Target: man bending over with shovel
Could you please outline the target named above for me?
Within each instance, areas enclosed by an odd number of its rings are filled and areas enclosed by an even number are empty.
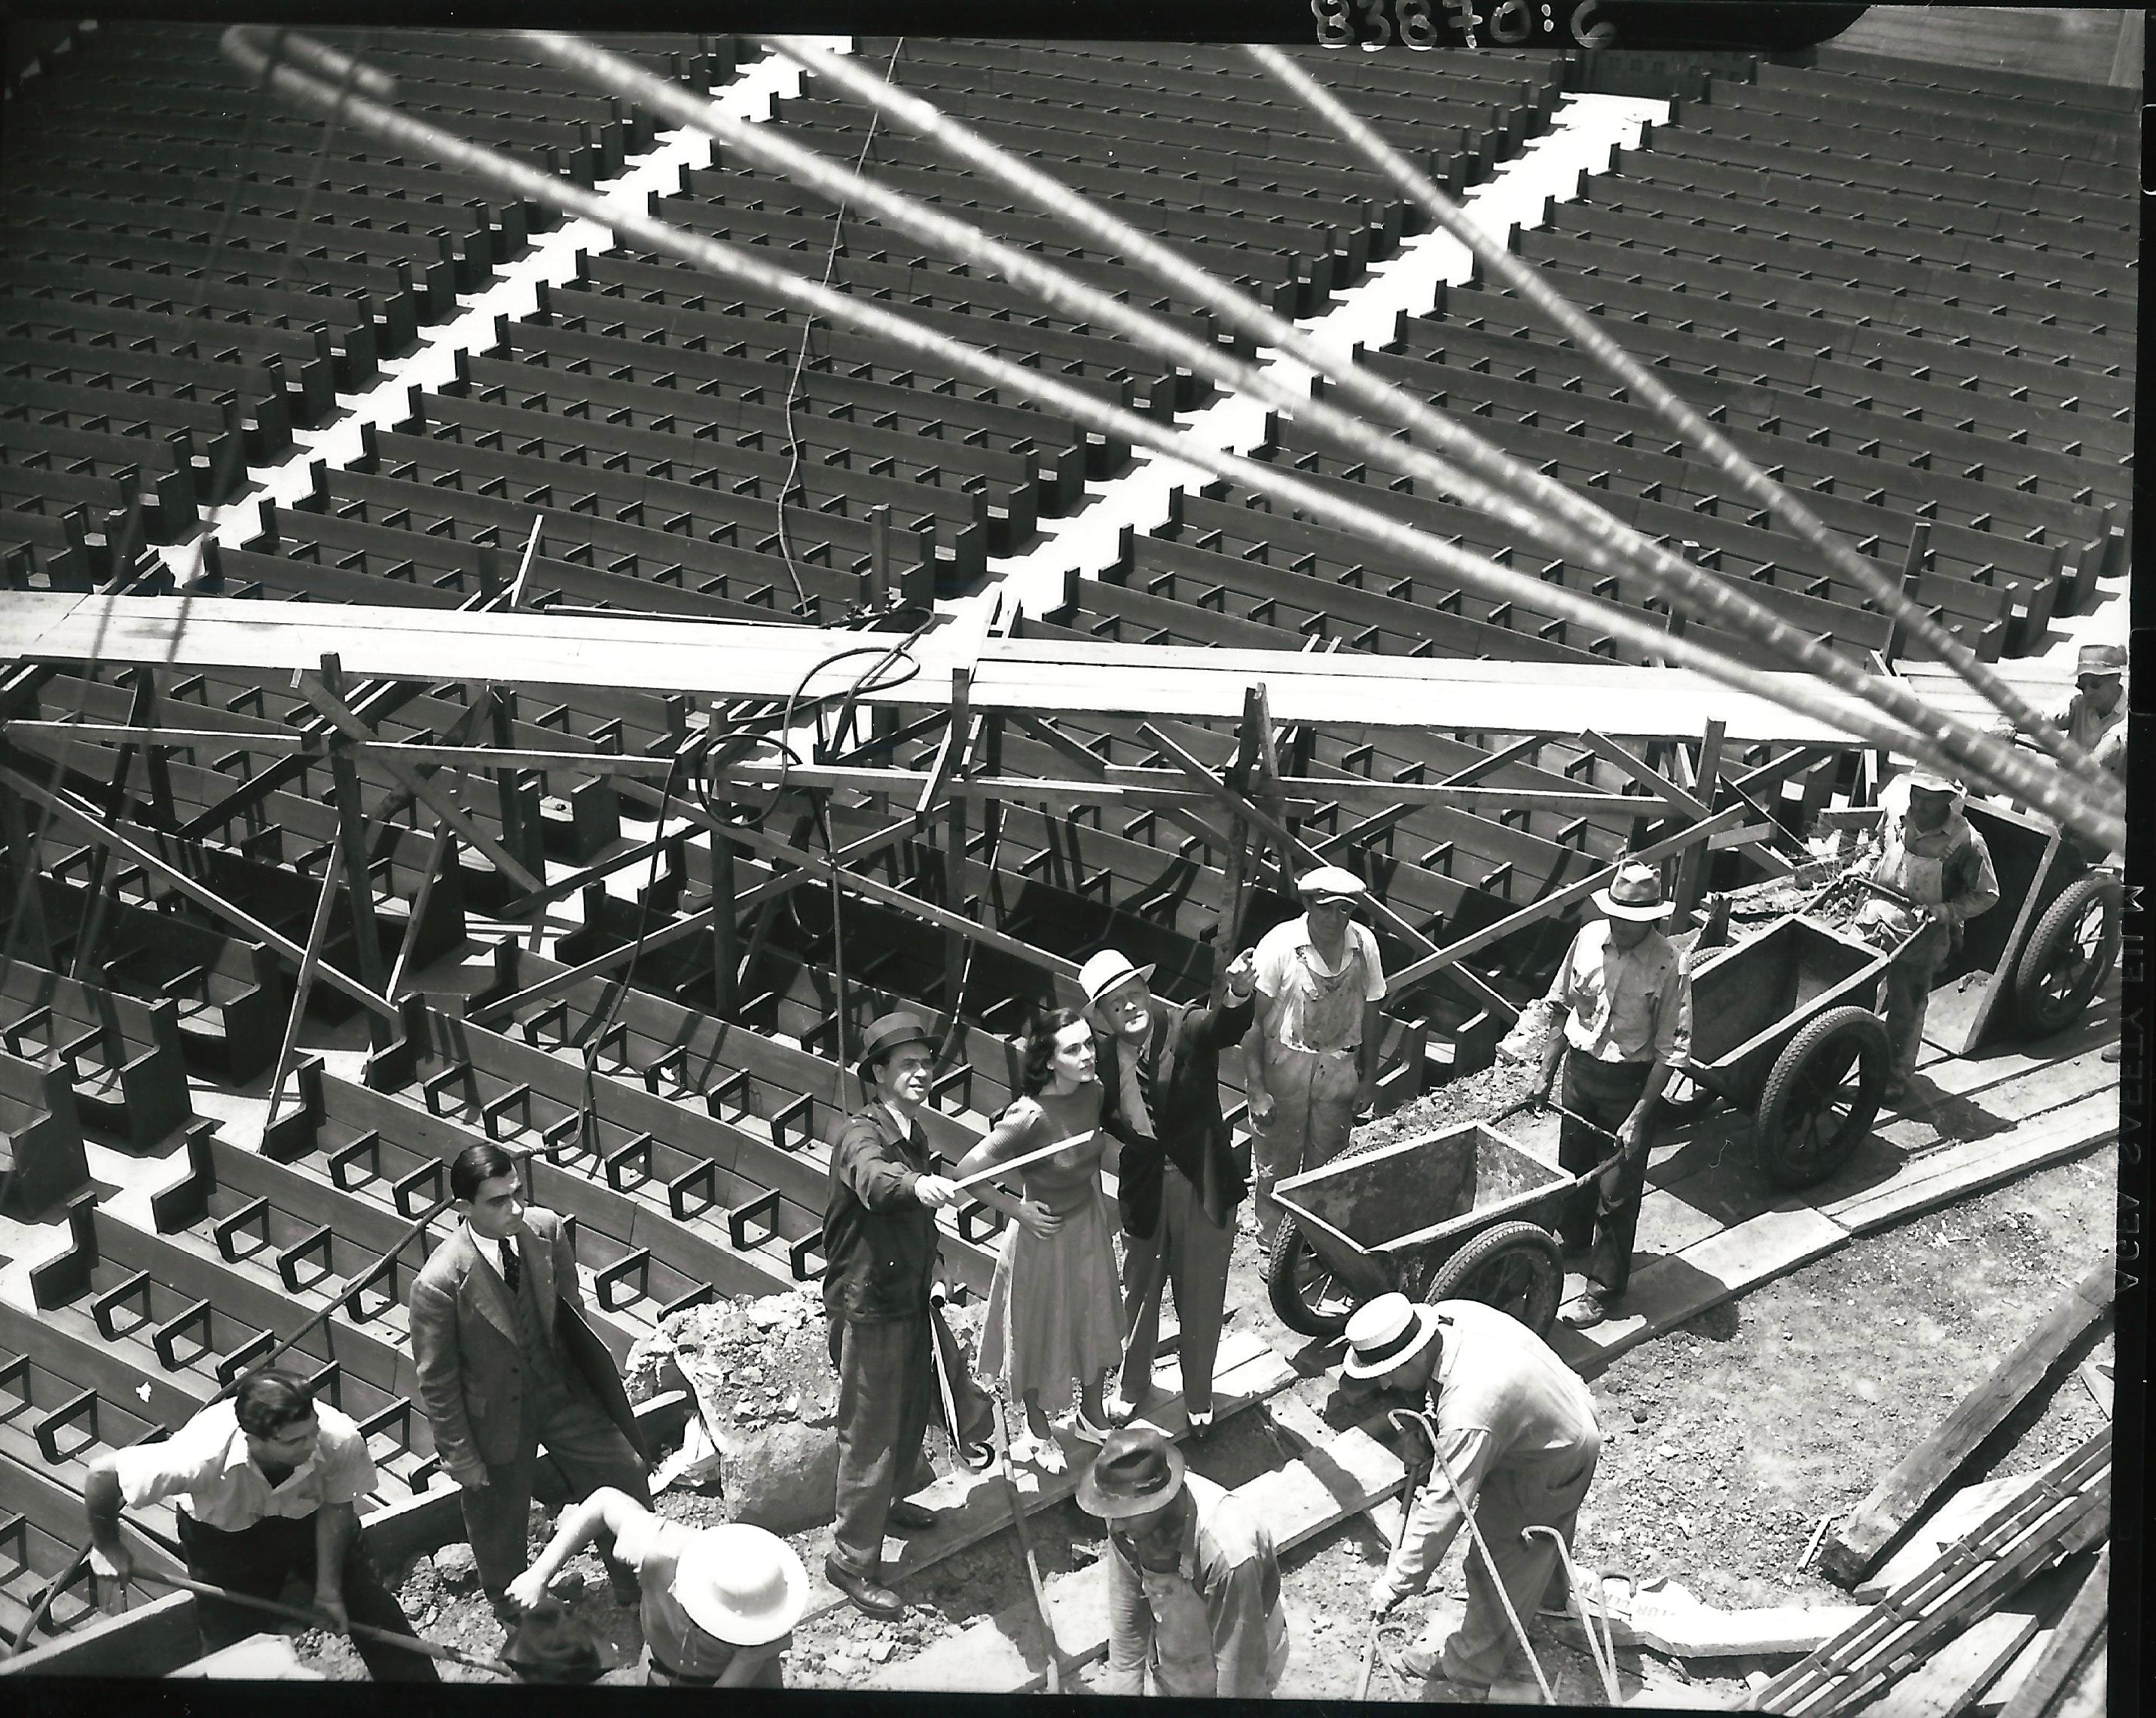
[[[357,1424],[337,1409],[315,1402],[310,1385],[292,1372],[267,1368],[247,1376],[232,1397],[201,1410],[168,1439],[98,1455],[89,1465],[84,1494],[93,1547],[111,1574],[125,1582],[136,1567],[119,1532],[121,1510],[185,1496],[175,1515],[190,1575],[193,1580],[259,1599],[275,1601],[290,1577],[306,1581],[322,1625],[341,1632],[355,1623],[410,1638],[412,1626],[362,1546],[357,1530],[356,1503],[377,1486],[376,1468]],[[196,1614],[206,1650],[213,1652],[263,1630],[262,1613],[230,1602],[200,1597]],[[430,1659],[362,1633],[354,1647],[375,1680],[439,1681]]]
[[[1558,1553],[1547,1535],[1526,1534],[1529,1526],[1551,1527],[1568,1545],[1598,1463],[1602,1438],[1587,1386],[1540,1338],[1507,1314],[1478,1302],[1457,1300],[1418,1305],[1396,1292],[1372,1299],[1349,1320],[1342,1378],[1428,1400],[1417,1416],[1436,1456],[1427,1484],[1414,1502],[1389,1561],[1372,1586],[1373,1623],[1430,1578],[1465,1521],[1471,1530],[1466,1616],[1440,1646],[1428,1638],[1404,1651],[1387,1651],[1385,1662],[1411,1690],[1425,1685],[1424,1697],[1455,1702],[1483,1700],[1516,1641],[1527,1653],[1524,1626],[1542,1610],[1561,1614],[1567,1594],[1551,1588]]]

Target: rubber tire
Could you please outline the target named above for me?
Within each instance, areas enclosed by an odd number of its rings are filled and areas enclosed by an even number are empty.
[[[2049,1036],[2066,1030],[2077,1021],[2111,971],[2121,945],[2121,887],[2112,878],[2092,874],[2077,879],[2060,893],[2041,915],[2015,967],[2013,993],[2015,1017],[2022,1032],[2031,1039]],[[2064,997],[2053,997],[2044,984],[2053,955],[2063,949],[2091,903],[2102,903],[2103,923],[2099,955]]]
[[[1548,1334],[1563,1299],[1563,1275],[1559,1243],[1549,1232],[1530,1222],[1511,1222],[1497,1224],[1475,1237],[1439,1268],[1422,1296],[1425,1303],[1460,1299],[1482,1300],[1485,1297],[1467,1291],[1471,1278],[1500,1255],[1517,1252],[1527,1264],[1530,1279],[1522,1306],[1499,1306],[1539,1336]]]
[[[1336,1316],[1309,1308],[1296,1292],[1294,1283],[1295,1254],[1299,1251],[1315,1258],[1314,1251],[1302,1240],[1295,1218],[1283,1215],[1265,1263],[1265,1276],[1268,1299],[1276,1316],[1291,1330],[1309,1338],[1330,1339],[1342,1335],[1353,1312]],[[1398,1142],[1388,1141],[1382,1143],[1352,1144],[1331,1161],[1336,1164]]]
[[[1830,1009],[1805,1024],[1783,1049],[1764,1083],[1754,1119],[1753,1137],[1758,1165],[1770,1183],[1780,1189],[1798,1189],[1814,1186],[1830,1176],[1858,1147],[1875,1117],[1890,1072],[1890,1046],[1884,1020],[1867,1009],[1852,1006]],[[1784,1114],[1801,1092],[1807,1067],[1836,1040],[1846,1037],[1856,1039],[1858,1095],[1830,1149],[1807,1162],[1793,1163],[1780,1150]]]

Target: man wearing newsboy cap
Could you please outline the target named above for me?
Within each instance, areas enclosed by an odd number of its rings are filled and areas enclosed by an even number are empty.
[[[1658,1102],[1672,1068],[1690,1055],[1691,1021],[1691,980],[1684,962],[1658,925],[1673,912],[1656,867],[1627,862],[1593,899],[1604,917],[1578,932],[1543,1001],[1560,1014],[1563,1030],[1552,1036],[1541,1071],[1537,1096],[1546,1102],[1563,1063],[1560,1167],[1574,1176],[1603,1165],[1567,1206],[1559,1229],[1567,1252],[1586,1252],[1584,1293],[1562,1315],[1568,1324],[1582,1328],[1601,1322],[1626,1288]]]
[[[1150,1427],[1132,1427],[1111,1433],[1076,1489],[1079,1505],[1108,1525],[1109,1660],[1101,1693],[1142,1695],[1149,1675],[1154,1694],[1179,1697],[1269,1698],[1277,1687],[1289,1653],[1278,1561],[1269,1530],[1239,1499],[1187,1470],[1172,1441]]]
[[[875,1020],[868,1028],[857,1070],[866,1102],[848,1121],[832,1154],[824,1252],[828,1263],[823,1281],[832,1359],[839,1372],[837,1518],[825,1574],[859,1608],[878,1618],[900,1615],[904,1603],[880,1582],[886,1525],[918,1530],[933,1522],[932,1512],[906,1499],[931,1478],[921,1459],[921,1440],[937,1397],[930,1298],[939,1247],[935,1212],[964,1197],[952,1180],[930,1173],[927,1139],[916,1118],[928,1095],[935,1042],[916,1015],[899,1011]]]
[[[1256,959],[1246,949],[1225,970],[1226,994],[1218,1003],[1170,1005],[1152,997],[1147,982],[1151,972],[1116,950],[1103,950],[1085,962],[1078,980],[1095,1016],[1099,1077],[1106,1094],[1101,1125],[1122,1144],[1116,1170],[1125,1245],[1122,1274],[1124,1342],[1120,1382],[1106,1407],[1111,1424],[1126,1424],[1142,1406],[1152,1375],[1163,1289],[1172,1284],[1181,1330],[1178,1360],[1185,1408],[1194,1433],[1202,1435],[1214,1422],[1213,1374],[1223,1320],[1236,1207],[1245,1191],[1219,1098],[1219,1053],[1246,1036],[1253,1017]]]
[[[1467,1605],[1460,1625],[1441,1641],[1428,1638],[1404,1652],[1387,1652],[1388,1664],[1427,1699],[1471,1702],[1485,1698],[1515,1638],[1506,1602],[1524,1628],[1539,1611],[1562,1613],[1568,1596],[1549,1537],[1523,1530],[1547,1526],[1569,1544],[1599,1460],[1602,1438],[1587,1386],[1537,1335],[1507,1314],[1476,1301],[1448,1300],[1427,1306],[1393,1292],[1368,1301],[1348,1322],[1342,1379],[1416,1397],[1440,1456],[1415,1502],[1390,1559],[1371,1589],[1373,1617],[1424,1587],[1471,1510],[1481,1545],[1466,1556]]]

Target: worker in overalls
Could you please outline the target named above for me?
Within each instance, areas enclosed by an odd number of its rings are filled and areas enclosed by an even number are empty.
[[[1306,914],[1273,928],[1257,944],[1257,1020],[1246,1083],[1250,1107],[1255,1215],[1260,1247],[1269,1254],[1281,1216],[1271,1191],[1276,1181],[1327,1163],[1345,1147],[1356,1114],[1374,1105],[1379,1052],[1379,1008],[1386,986],[1375,936],[1352,916],[1368,892],[1363,882],[1340,867],[1314,869],[1298,881]]]
[[[1887,815],[1878,850],[1861,858],[1853,871],[1896,891],[1907,903],[1871,894],[1859,908],[1856,926],[1873,943],[1890,949],[1914,937],[1885,974],[1886,1017],[1891,1053],[1890,1077],[1882,1097],[1890,1103],[1903,1096],[1920,1052],[1922,1026],[1938,970],[1959,945],[1964,923],[1995,905],[2000,892],[1987,844],[1964,815],[1961,784],[1929,771],[1918,771],[1890,784],[1881,797]]]
[[[2123,646],[2098,644],[2081,646],[2076,657],[2076,691],[2062,706],[2048,714],[2051,723],[2123,784],[2126,779],[2125,752],[2127,706],[2123,692],[2128,656]],[[1999,737],[2011,740],[2024,730],[2010,718],[2002,718],[1994,728]]]

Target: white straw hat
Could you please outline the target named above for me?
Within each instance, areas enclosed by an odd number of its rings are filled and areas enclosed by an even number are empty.
[[[1362,1380],[1380,1379],[1417,1355],[1437,1334],[1440,1320],[1435,1308],[1411,1302],[1404,1294],[1395,1292],[1380,1295],[1358,1309],[1350,1319],[1344,1333],[1349,1348],[1342,1366],[1342,1377]]]
[[[1137,968],[1119,950],[1102,950],[1086,959],[1079,970],[1078,983],[1088,1002],[1096,1002],[1116,986],[1131,979],[1148,980],[1155,968],[1152,964]]]
[[[683,1609],[699,1627],[725,1643],[748,1647],[762,1645],[785,1636],[800,1618],[808,1603],[808,1576],[799,1557],[786,1542],[765,1529],[737,1522],[701,1530],[680,1556],[674,1579],[674,1594]]]
[[[1661,873],[1656,867],[1640,862],[1622,865],[1609,886],[1593,893],[1594,905],[1609,917],[1643,921],[1661,920],[1675,911],[1675,903],[1665,899]]]

